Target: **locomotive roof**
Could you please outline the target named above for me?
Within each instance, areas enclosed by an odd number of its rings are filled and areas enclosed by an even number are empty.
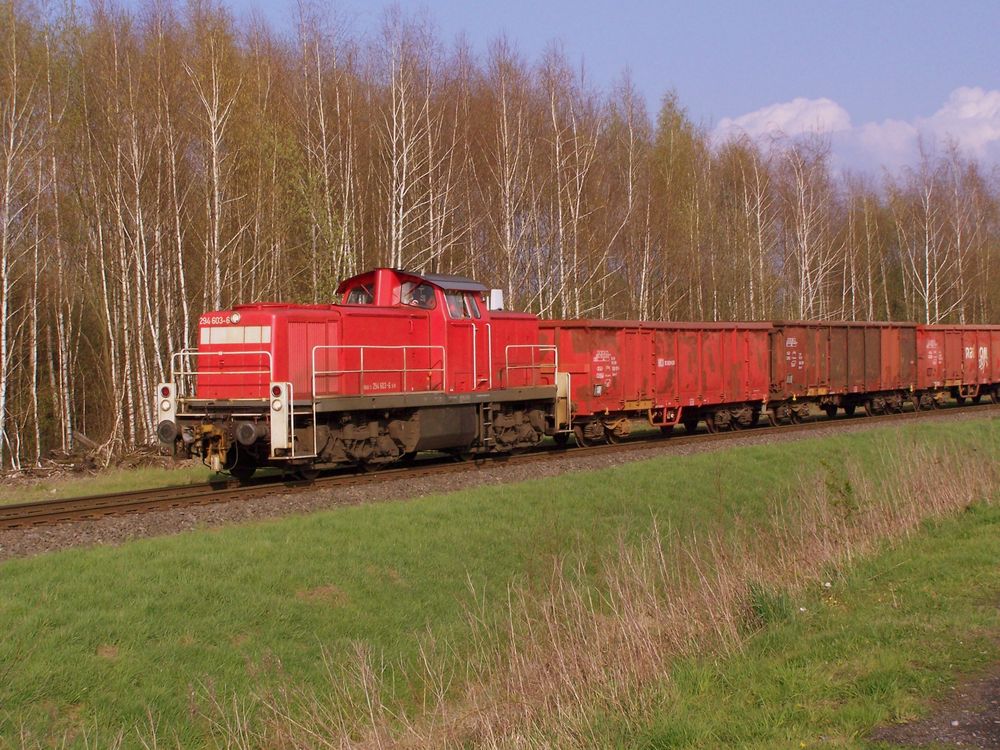
[[[445,290],[454,291],[467,291],[478,292],[489,291],[487,286],[470,278],[456,275],[444,274],[424,274],[398,269],[390,269],[399,276],[404,277],[420,279]],[[379,269],[374,269],[342,281],[337,289],[337,293],[342,293],[356,280],[374,275]]]

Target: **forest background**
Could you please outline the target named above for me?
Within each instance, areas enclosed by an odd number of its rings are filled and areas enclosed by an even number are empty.
[[[353,36],[306,4],[292,7],[294,33],[278,33],[264,21],[239,19],[211,0],[154,0],[126,9],[102,2],[51,10],[18,0],[0,0],[0,469],[33,465],[50,450],[71,450],[77,429],[101,442],[105,457],[150,441],[155,427],[152,390],[169,373],[170,353],[193,345],[199,313],[255,300],[331,302],[338,280],[375,266],[464,274],[505,290],[508,307],[548,316],[720,321],[788,318],[1000,323],[1000,181],[995,167],[969,158],[953,143],[923,143],[918,160],[900,171],[835,169],[824,137],[719,140],[692,118],[670,92],[652,113],[626,73],[606,91],[592,86],[556,44],[532,61],[501,37],[479,56],[465,43],[445,44],[429,21],[389,8],[377,33]]]

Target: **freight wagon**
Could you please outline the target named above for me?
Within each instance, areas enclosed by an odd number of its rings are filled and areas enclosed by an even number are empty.
[[[540,321],[540,341],[558,350],[560,369],[568,377],[575,437],[582,445],[603,440],[617,440],[629,434],[634,420],[644,420],[668,433],[680,422],[692,432],[702,420],[710,431],[755,426],[767,401],[769,381],[768,341],[772,328],[768,323],[715,324],[579,321]]]

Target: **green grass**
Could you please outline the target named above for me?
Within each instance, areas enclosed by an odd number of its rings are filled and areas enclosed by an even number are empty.
[[[277,678],[315,686],[325,682],[320,646],[329,648],[335,661],[358,641],[385,655],[391,665],[415,663],[421,636],[429,629],[452,645],[458,663],[472,646],[465,611],[471,603],[470,580],[491,601],[502,602],[511,579],[542,580],[549,574],[551,557],[576,549],[596,560],[623,535],[634,538],[648,530],[653,516],[681,533],[736,518],[765,517],[777,487],[794,486],[798,473],[845,460],[872,460],[885,438],[933,444],[955,441],[973,451],[1000,445],[1000,420],[982,420],[951,424],[918,425],[768,446],[743,447],[712,454],[665,457],[606,470],[425,498],[411,502],[352,507],[312,515],[134,542],[119,548],[76,550],[0,564],[0,737],[12,738],[21,722],[45,739],[76,725],[129,726],[144,722],[148,706],[156,710],[161,734],[178,736],[186,748],[204,740],[207,724],[191,712],[193,698],[206,689],[245,695]],[[691,665],[692,683],[711,685],[713,672],[705,666]],[[660,747],[670,731],[665,725],[660,735],[655,727],[639,746]],[[789,609],[780,602],[761,601],[772,618]],[[786,627],[807,628],[810,618],[794,618]],[[698,694],[691,694],[690,713],[697,712]]]
[[[223,480],[229,477],[217,474],[203,466],[184,466],[176,468],[146,467],[131,469],[110,468],[92,475],[62,476],[39,480],[37,482],[0,484],[0,504],[5,504],[121,492],[177,485],[197,484],[216,479]]]
[[[615,721],[609,721],[608,745],[632,748],[713,748],[882,747],[864,739],[875,725],[913,718],[925,709],[927,699],[942,693],[963,674],[994,662],[1000,655],[997,633],[1000,622],[997,605],[1000,587],[1000,508],[979,506],[956,518],[937,524],[903,546],[853,567],[828,590],[818,587],[797,597],[764,631],[753,637],[742,654],[719,660],[693,660],[678,664],[660,698],[657,720],[643,731],[614,734]]]

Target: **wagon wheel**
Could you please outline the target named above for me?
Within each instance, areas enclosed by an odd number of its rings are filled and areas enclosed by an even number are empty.
[[[795,409],[791,409],[789,413],[789,424],[801,424],[803,421],[803,419],[799,412]]]
[[[674,430],[674,425],[661,425],[660,427],[661,437],[668,438],[672,437]]]
[[[832,419],[836,417],[838,409],[837,404],[826,404],[822,407],[828,418]]]
[[[966,397],[959,395],[958,394],[955,398],[956,403],[960,406],[965,404],[966,402]]]
[[[697,430],[699,420],[696,418],[684,418],[683,423],[686,433],[691,434],[695,433]]]
[[[1000,386],[991,392],[990,395],[991,402],[995,404],[1000,404]]]
[[[976,394],[978,395],[971,397],[971,402],[973,405],[977,405],[981,402],[981,398],[982,398],[981,394]]]
[[[559,448],[564,448],[568,445],[569,437],[569,433],[565,432],[558,432],[552,436],[555,443]]]
[[[605,426],[604,435],[604,439],[606,443],[613,445],[621,443],[622,439],[622,436],[616,435],[614,429],[609,429]]]
[[[321,472],[311,464],[306,466],[296,467],[293,471],[293,477],[299,480],[311,482],[318,478]]]
[[[759,423],[760,419],[761,413],[760,409],[753,409],[752,414],[750,425],[752,427],[757,427]]]
[[[584,426],[576,425],[573,429],[577,444],[581,447],[590,447],[598,444],[599,440],[586,437],[586,434]]]
[[[719,430],[718,426],[715,420],[715,412],[709,412],[705,417],[704,421],[708,432],[713,434],[718,432]]]
[[[733,431],[739,431],[744,429],[746,425],[745,425],[736,418],[735,417],[731,419],[729,425],[729,429]]]
[[[874,415],[875,411],[871,400],[865,400],[863,405],[865,413],[869,417]]]
[[[844,412],[846,416],[850,418],[854,416],[856,411],[856,404],[852,403],[843,406]]]

